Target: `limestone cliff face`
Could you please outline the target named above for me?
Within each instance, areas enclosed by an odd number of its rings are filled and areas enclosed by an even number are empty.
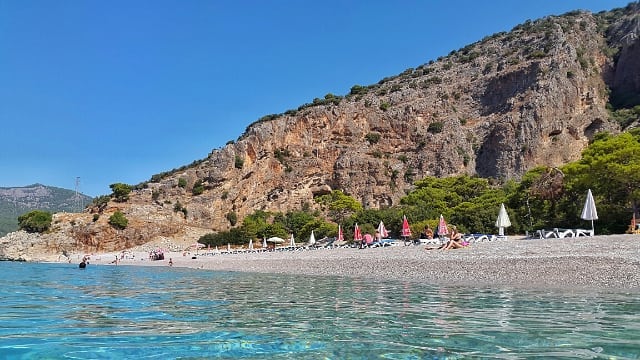
[[[85,220],[64,232],[87,247],[120,248],[149,241],[159,236],[184,237],[228,229],[230,224],[225,215],[233,211],[240,219],[256,210],[288,211],[313,203],[314,196],[339,189],[361,201],[366,209],[396,205],[412,186],[412,182],[428,175],[441,177],[460,174],[472,174],[500,179],[517,178],[536,165],[556,166],[576,160],[595,133],[602,131],[620,132],[618,124],[610,120],[606,107],[611,92],[640,94],[640,53],[639,32],[640,5],[633,3],[624,9],[598,14],[576,12],[525,23],[508,32],[493,35],[430,63],[406,70],[399,75],[381,80],[378,84],[353,88],[346,97],[320,99],[284,114],[265,118],[251,125],[238,140],[210,153],[206,159],[146,184],[146,188],[135,191],[127,203],[109,203],[110,208],[122,210],[133,225],[115,235],[106,222],[110,209],[96,223]],[[198,181],[204,185],[203,194],[193,195],[192,188]],[[187,214],[174,211],[177,201]]]

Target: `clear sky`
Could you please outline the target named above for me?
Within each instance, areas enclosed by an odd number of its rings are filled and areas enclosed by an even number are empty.
[[[25,186],[35,182],[74,190],[77,177],[80,191],[92,197],[112,193],[108,185],[120,182],[134,185],[150,179],[152,175],[190,164],[239,137],[252,122],[267,114],[280,113],[329,94],[346,95],[353,85],[369,85],[442,56],[493,33],[509,30],[523,21],[580,9],[598,12],[628,5],[628,0],[540,0],[536,1],[344,0],[307,1],[303,0],[150,0],[146,1],[0,0],[0,187]]]

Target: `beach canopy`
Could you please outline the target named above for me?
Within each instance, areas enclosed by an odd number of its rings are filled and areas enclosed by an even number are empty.
[[[595,235],[594,230],[594,225],[593,221],[598,219],[598,216],[594,199],[592,193],[590,189],[588,189],[587,195],[583,209],[581,215],[581,219],[589,221],[590,220],[592,225],[592,229],[591,236]]]
[[[498,235],[500,236],[504,236],[504,228],[511,226],[511,223],[508,215],[505,208],[504,203],[501,203],[500,209],[498,215],[495,226],[499,228],[499,232]]]

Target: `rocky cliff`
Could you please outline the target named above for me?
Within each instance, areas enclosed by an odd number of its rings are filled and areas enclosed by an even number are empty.
[[[330,95],[281,114],[266,116],[248,127],[237,140],[211,152],[208,157],[181,169],[154,176],[123,203],[110,202],[95,223],[90,213],[78,214],[72,219],[56,217],[56,233],[69,237],[68,247],[89,250],[110,250],[137,245],[162,237],[197,239],[198,234],[228,229],[230,224],[225,215],[231,212],[240,218],[256,210],[288,211],[313,203],[314,196],[339,189],[361,201],[367,209],[395,205],[412,187],[412,182],[427,175],[442,177],[460,174],[475,174],[500,180],[517,178],[536,165],[560,165],[577,159],[594,134],[601,131],[618,132],[621,126],[611,119],[607,106],[615,98],[619,104],[633,105],[640,93],[640,25],[640,4],[635,2],[625,8],[603,13],[574,12],[527,22],[508,32],[495,34],[431,62],[412,68],[368,86],[354,86],[346,97]],[[108,215],[117,209],[125,213],[131,224],[118,233],[107,224]],[[194,195],[193,186],[204,189]]]

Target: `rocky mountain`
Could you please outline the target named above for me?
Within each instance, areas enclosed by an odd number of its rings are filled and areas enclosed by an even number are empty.
[[[615,133],[637,124],[637,118],[622,124],[611,115],[616,109],[640,104],[640,3],[634,2],[624,8],[596,14],[580,11],[525,22],[508,32],[497,33],[433,61],[406,70],[371,85],[354,85],[346,96],[328,95],[281,114],[268,115],[249,126],[238,139],[185,167],[152,176],[151,180],[137,187],[127,202],[110,202],[100,209],[99,220],[93,221],[91,211],[98,212],[97,207],[75,216],[57,217],[53,233],[70,247],[92,250],[120,249],[167,237],[195,240],[201,234],[228,229],[231,225],[226,215],[232,213],[240,219],[256,210],[286,211],[314,205],[313,197],[339,189],[361,201],[365,208],[379,208],[398,204],[400,198],[412,189],[412,182],[428,175],[442,177],[461,174],[470,174],[502,180],[516,178],[536,165],[557,166],[577,159],[594,134],[604,131]],[[118,232],[107,223],[108,216],[118,209],[131,221],[126,229]]]
[[[20,187],[0,187],[0,237],[10,232],[18,230],[18,224],[17,217],[31,210],[43,210],[51,212],[78,212],[91,202],[92,198],[80,193],[76,195],[76,191],[37,184]]]

